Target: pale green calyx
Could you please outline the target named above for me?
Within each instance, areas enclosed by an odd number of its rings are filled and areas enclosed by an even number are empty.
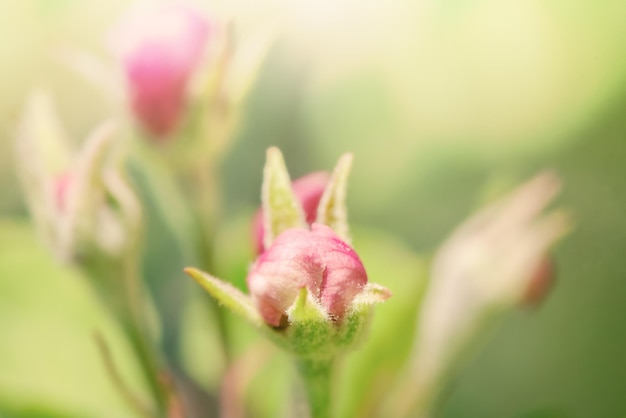
[[[194,268],[186,268],[185,272],[214,297],[217,301],[263,333],[281,347],[301,358],[316,360],[327,360],[343,352],[357,342],[364,328],[373,306],[384,301],[390,296],[390,292],[381,286],[373,284],[367,284],[359,295],[353,301],[345,318],[340,322],[333,320],[308,291],[306,287],[302,288],[293,304],[287,310],[287,323],[279,327],[272,327],[265,323],[250,296],[245,294],[230,284]]]

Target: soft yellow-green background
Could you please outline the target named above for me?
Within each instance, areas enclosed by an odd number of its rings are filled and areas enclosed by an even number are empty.
[[[194,3],[224,15],[233,14],[250,27],[273,25],[279,35],[247,103],[243,126],[222,168],[227,212],[234,218],[256,206],[265,147],[272,144],[282,147],[293,177],[320,168],[329,169],[343,151],[353,151],[356,157],[350,188],[351,221],[393,233],[416,252],[431,253],[451,229],[493,192],[506,188],[545,168],[553,169],[566,181],[561,203],[575,214],[577,228],[556,253],[558,279],[552,294],[537,311],[510,314],[461,378],[441,416],[493,418],[552,417],[608,418],[626,416],[626,322],[626,263],[623,256],[626,241],[626,3],[621,0],[541,0],[361,1],[299,0],[198,2]],[[104,43],[105,33],[126,5],[127,1],[65,0],[4,0],[0,5],[0,213],[4,220],[0,221],[0,417],[12,409],[22,411],[18,416],[49,417],[35,409],[58,406],[61,416],[122,416],[125,407],[105,381],[94,353],[85,345],[95,323],[114,328],[99,310],[91,308],[93,299],[75,272],[70,274],[49,260],[29,229],[13,171],[12,144],[16,122],[28,91],[42,85],[53,91],[65,124],[78,141],[96,123],[111,112],[98,88],[83,80],[62,61],[66,48],[91,51],[113,66]],[[154,239],[154,253],[167,246]],[[24,405],[32,402],[31,415],[25,415]]]

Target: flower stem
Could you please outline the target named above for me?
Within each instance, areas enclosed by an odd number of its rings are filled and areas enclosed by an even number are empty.
[[[199,231],[198,244],[198,254],[202,267],[208,271],[214,271],[214,238],[221,205],[221,194],[219,188],[218,174],[215,166],[215,162],[205,157],[192,171],[195,188],[192,197]],[[214,300],[209,299],[209,306],[216,321],[217,325],[222,354],[227,364],[231,362],[230,341],[229,332],[223,310],[219,306]]]
[[[331,386],[332,380],[332,373],[334,361],[325,359],[298,359],[298,369],[302,378],[303,378],[311,412],[311,418],[331,418],[332,414],[331,408],[332,404],[332,390]]]
[[[141,281],[135,263],[127,262],[124,271],[124,299],[123,328],[132,347],[137,356],[153,397],[160,411],[166,411],[167,405],[168,393],[161,381],[161,360],[155,344],[150,335],[144,312],[145,304],[143,299]]]
[[[131,408],[142,418],[154,418],[155,414],[153,410],[146,406],[143,402],[126,383],[118,369],[113,358],[109,347],[101,334],[97,333],[95,335],[95,340],[101,355],[107,374],[115,386]]]
[[[151,338],[148,325],[144,314],[145,302],[140,279],[137,271],[137,267],[130,257],[124,260],[113,260],[94,257],[84,261],[82,266],[91,278],[96,292],[104,306],[116,320],[121,329],[135,356],[148,387],[155,411],[155,416],[164,417],[167,406],[168,393],[160,381],[161,376],[160,357]]]

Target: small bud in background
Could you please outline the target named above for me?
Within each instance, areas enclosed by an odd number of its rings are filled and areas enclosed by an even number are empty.
[[[287,230],[278,236],[269,249],[264,252],[255,263],[247,277],[247,281],[251,296],[266,322],[273,326],[279,326],[287,316],[287,310],[295,301],[301,289],[306,287],[309,293],[331,318],[337,321],[341,321],[356,294],[360,292],[367,282],[367,276],[363,265],[354,250],[344,242],[327,226],[313,223],[311,231],[297,228]]]
[[[135,243],[138,228],[141,221],[139,203],[121,172],[121,165],[114,161],[113,152],[116,125],[110,121],[99,125],[88,137],[80,150],[74,151],[68,141],[54,110],[50,97],[42,92],[32,96],[26,107],[17,139],[17,168],[29,208],[40,232],[58,258],[66,261],[78,258],[85,252],[95,251],[110,256],[119,257]]]
[[[554,284],[556,274],[554,264],[550,257],[546,255],[539,263],[534,273],[530,279],[521,300],[522,304],[529,307],[535,307],[541,304]]]
[[[316,219],[318,206],[327,185],[330,179],[330,174],[326,172],[321,171],[308,174],[293,181],[292,184],[292,189],[295,196],[303,209],[306,221],[308,225],[312,225]],[[253,230],[256,250],[257,254],[261,254],[265,249],[263,242],[264,241],[263,210],[259,209],[254,217],[253,224]]]
[[[132,9],[122,20],[111,36],[111,44],[122,63],[126,78],[129,98],[136,118],[147,132],[157,138],[166,138],[176,130],[183,117],[187,99],[188,86],[205,52],[211,29],[209,22],[201,13],[187,5],[179,4],[169,4],[153,9]]]
[[[570,230],[567,216],[559,211],[541,214],[557,194],[560,187],[558,179],[550,174],[541,174],[520,187],[508,196],[480,211],[458,228],[436,254],[433,264],[430,283],[421,310],[416,340],[412,379],[415,392],[413,403],[423,414],[428,408],[443,381],[460,356],[487,324],[492,314],[523,303],[528,304],[539,300],[545,293],[551,276],[548,250]]]
[[[59,175],[53,179],[53,186],[54,201],[56,205],[58,212],[62,213],[67,210],[67,203],[69,192],[73,182],[74,182],[72,174],[70,172],[66,172]]]
[[[510,305],[521,302],[531,282],[545,261],[549,250],[569,229],[567,216],[558,210],[545,215],[541,213],[556,195],[560,187],[558,179],[550,174],[541,174],[522,186],[506,198],[482,210],[458,228],[438,252],[433,264],[433,275],[430,293],[434,292],[436,288],[445,288],[438,283],[456,282],[460,289],[466,288],[482,302]]]
[[[28,207],[39,231],[46,241],[53,241],[54,228],[50,221],[51,214],[57,213],[64,204],[66,187],[60,179],[67,175],[72,158],[71,144],[55,113],[53,104],[49,96],[42,92],[35,92],[29,99],[26,104],[16,143],[16,167]]]

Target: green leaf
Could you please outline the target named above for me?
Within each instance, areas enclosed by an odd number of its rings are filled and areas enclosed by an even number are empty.
[[[345,153],[339,160],[336,166],[329,182],[325,189],[317,209],[317,217],[316,222],[324,224],[328,226],[336,232],[347,243],[351,242],[347,217],[346,194],[348,177],[352,166],[353,156],[351,153]]]
[[[93,339],[93,333],[97,331],[106,337],[124,379],[137,395],[149,400],[146,383],[143,379],[132,351],[119,326],[102,306],[89,284],[88,278],[71,269],[60,266],[42,249],[28,224],[0,220],[0,328],[3,332],[0,347],[0,417],[86,417],[97,418],[134,416],[109,379]]]
[[[566,418],[571,416],[567,411],[560,407],[543,407],[524,414],[518,418]]]
[[[296,227],[306,227],[305,217],[302,209],[292,189],[290,177],[286,168],[282,154],[278,148],[272,147],[267,150],[267,158],[264,170],[264,176],[262,188],[262,204],[264,216],[263,222],[264,226],[264,244],[266,248],[270,246],[274,239],[282,232],[288,229]]]
[[[264,321],[258,312],[251,298],[243,293],[232,285],[194,268],[186,268],[184,271],[190,276],[214,297],[218,301],[235,313],[256,327],[260,327],[264,325]]]
[[[339,376],[338,417],[371,417],[390,390],[397,377],[404,371],[412,343],[418,309],[421,303],[425,282],[425,263],[402,242],[382,232],[354,228],[355,246],[367,270],[369,279],[381,284],[369,284],[362,294],[353,300],[353,306],[361,304],[362,315],[372,310],[372,317],[361,334],[358,349],[346,356],[343,368]],[[382,285],[394,295],[390,301],[379,305],[374,309],[370,303],[380,299]],[[356,315],[351,319],[356,322],[361,316]]]

